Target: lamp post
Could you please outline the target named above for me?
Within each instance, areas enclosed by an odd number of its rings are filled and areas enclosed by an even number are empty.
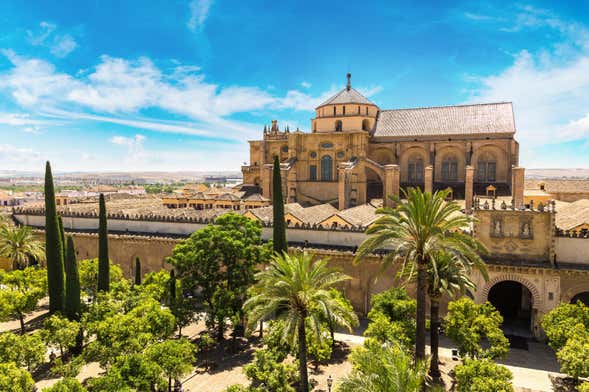
[[[333,384],[333,379],[331,375],[329,375],[327,380],[328,392],[331,392],[331,388]]]

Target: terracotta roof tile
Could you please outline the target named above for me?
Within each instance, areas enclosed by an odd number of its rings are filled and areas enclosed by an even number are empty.
[[[440,136],[502,133],[511,134],[515,133],[515,128],[512,103],[490,103],[482,104],[436,107],[406,109],[384,110],[379,112],[373,136],[378,137],[403,137],[426,136]]]

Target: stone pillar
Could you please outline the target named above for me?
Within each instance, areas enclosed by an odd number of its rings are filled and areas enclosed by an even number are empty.
[[[273,165],[271,164],[264,164],[262,168],[261,179],[262,185],[262,195],[267,198],[271,199],[272,179]]]
[[[400,179],[400,174],[399,165],[394,165],[390,164],[384,166],[383,198],[383,205],[389,207],[393,206],[393,202],[388,196],[394,196],[399,197]]]
[[[338,170],[338,209],[343,210],[349,207],[349,199],[350,195],[349,188],[348,183],[349,185],[349,180],[347,174],[348,174],[346,168],[343,166],[339,166],[337,170]]]
[[[470,165],[466,165],[465,182],[465,212],[468,214],[472,212],[473,200],[474,194],[473,190],[474,182],[474,167]]]
[[[521,167],[512,167],[512,197],[514,200],[516,208],[522,208],[524,200],[524,186],[525,168]]]
[[[433,165],[429,165],[425,167],[424,172],[424,188],[425,192],[433,193]]]

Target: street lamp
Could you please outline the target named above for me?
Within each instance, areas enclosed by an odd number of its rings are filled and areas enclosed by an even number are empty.
[[[328,392],[331,392],[331,388],[333,383],[333,379],[331,375],[329,375],[327,380]]]

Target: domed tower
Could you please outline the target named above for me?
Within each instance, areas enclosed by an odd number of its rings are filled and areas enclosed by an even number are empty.
[[[312,133],[318,133],[344,132],[357,131],[365,131],[369,132],[373,129],[379,108],[351,86],[351,74],[347,73],[347,84],[345,88],[316,108],[316,116],[312,121]]]

